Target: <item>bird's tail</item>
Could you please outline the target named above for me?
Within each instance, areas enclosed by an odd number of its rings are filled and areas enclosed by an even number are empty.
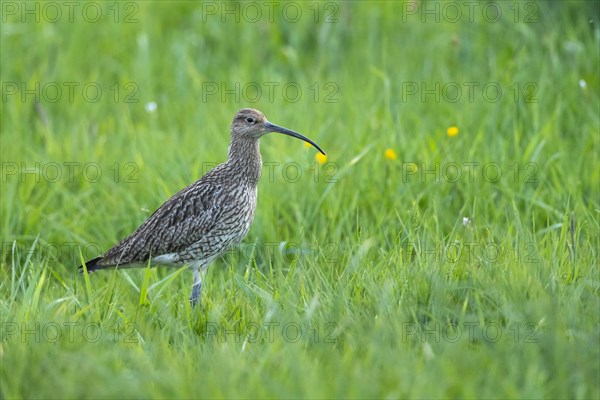
[[[102,259],[104,257],[97,257],[93,259],[86,262],[85,263],[86,269],[87,267],[87,272],[89,273],[102,269],[110,267],[109,265],[99,265],[99,263]],[[77,268],[79,269],[82,274],[84,271],[83,265],[82,265]]]

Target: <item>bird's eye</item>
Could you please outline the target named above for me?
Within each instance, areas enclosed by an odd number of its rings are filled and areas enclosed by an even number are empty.
[[[246,120],[246,122],[250,123],[254,123],[255,121],[255,119],[251,117],[248,117],[244,120]]]

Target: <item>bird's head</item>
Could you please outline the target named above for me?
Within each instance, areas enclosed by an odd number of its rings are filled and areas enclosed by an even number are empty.
[[[257,140],[264,135],[271,132],[275,132],[294,137],[309,143],[316,148],[323,154],[326,154],[317,144],[310,139],[298,133],[283,127],[279,126],[268,121],[262,112],[254,109],[244,108],[237,112],[233,120],[232,127],[232,139],[236,137],[241,138]]]

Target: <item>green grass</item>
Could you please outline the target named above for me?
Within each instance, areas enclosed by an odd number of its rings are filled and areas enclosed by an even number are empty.
[[[1,126],[2,188],[1,205],[0,334],[1,398],[165,398],[169,397],[400,398],[600,398],[599,201],[600,165],[599,6],[597,2],[500,2],[502,17],[495,23],[481,15],[488,3],[478,3],[470,22],[466,6],[457,22],[446,3],[427,3],[437,14],[412,13],[413,2],[380,2],[300,3],[302,15],[297,22],[283,19],[279,2],[271,23],[264,3],[259,22],[246,2],[238,15],[220,15],[226,3],[160,2],[120,3],[118,15],[112,2],[98,3],[104,16],[97,23],[82,18],[83,5],[76,6],[71,23],[66,5],[60,21],[40,2],[40,21],[23,14],[22,2],[3,2],[1,52],[2,107]],[[315,151],[292,139],[273,134],[261,139],[264,167],[255,222],[244,244],[213,264],[205,281],[202,309],[191,309],[187,303],[192,277],[188,269],[142,269],[78,275],[80,260],[95,257],[134,229],[166,199],[226,157],[232,114],[247,106],[261,109],[272,121],[310,136],[328,152],[327,164],[316,164]],[[445,134],[450,125],[460,128],[456,138]],[[389,147],[397,153],[395,161],[383,157]],[[150,101],[158,106],[153,113],[145,109]],[[338,22],[323,21],[330,12]],[[70,99],[67,85],[77,85]],[[96,86],[103,90],[94,102]]]

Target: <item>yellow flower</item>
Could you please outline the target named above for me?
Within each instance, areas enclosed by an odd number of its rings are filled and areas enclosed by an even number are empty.
[[[389,148],[387,149],[386,149],[384,153],[384,157],[389,160],[395,160],[397,159],[397,155],[395,151],[393,149]]]
[[[302,142],[304,143],[304,147],[309,148],[313,146],[311,144],[307,142]]]
[[[451,126],[447,129],[447,133],[448,137],[454,137],[458,135],[459,131],[458,127],[454,126]]]
[[[327,156],[323,154],[319,153],[316,153],[315,156],[316,161],[320,164],[325,164],[323,163],[327,162]]]

